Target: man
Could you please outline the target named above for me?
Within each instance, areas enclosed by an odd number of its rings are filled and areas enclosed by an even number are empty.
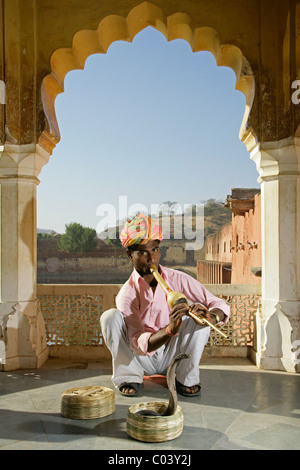
[[[143,375],[165,374],[169,363],[179,352],[189,354],[190,358],[179,362],[176,371],[176,386],[178,393],[187,396],[196,396],[200,394],[199,371],[199,364],[204,347],[208,340],[211,327],[197,324],[187,313],[190,308],[195,313],[200,313],[213,324],[227,322],[230,314],[229,306],[222,300],[212,295],[202,284],[185,273],[164,267],[159,264],[161,255],[159,245],[162,239],[161,229],[155,220],[140,214],[125,224],[119,238],[135,268],[130,277],[121,289],[116,299],[116,307],[103,313],[101,317],[101,326],[104,340],[112,355],[113,367],[112,381],[124,396],[139,396],[143,389]],[[165,293],[150,271],[150,265],[155,265],[172,290],[182,292],[192,303],[191,307],[184,303],[177,304],[173,309],[168,306]]]

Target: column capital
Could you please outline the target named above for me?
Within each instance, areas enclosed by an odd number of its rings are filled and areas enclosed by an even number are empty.
[[[37,183],[39,183],[38,176],[42,168],[48,161],[51,153],[44,149],[41,145],[37,144],[16,145],[7,143],[0,147],[0,179],[15,178],[33,179]]]
[[[261,182],[275,180],[282,176],[299,176],[300,172],[300,139],[296,137],[291,137],[280,141],[264,142],[259,143],[250,151],[250,158],[255,162],[257,170],[259,174],[258,182]]]

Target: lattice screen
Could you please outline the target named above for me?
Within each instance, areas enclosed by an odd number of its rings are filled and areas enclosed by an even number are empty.
[[[255,315],[258,309],[260,300],[260,296],[256,294],[251,295],[234,295],[220,296],[230,305],[231,313],[230,319],[227,324],[218,326],[227,335],[228,339],[226,339],[213,329],[211,330],[210,339],[206,346],[231,346],[235,347],[246,346],[253,346],[255,330]]]
[[[96,294],[87,294],[78,295],[69,294],[59,295],[39,295],[41,310],[45,320],[47,339],[48,345],[65,346],[79,345],[82,346],[96,346],[103,345],[103,340],[101,332],[99,320],[103,310],[103,296]],[[228,339],[224,338],[214,330],[211,331],[210,338],[207,346],[229,346],[233,347],[246,346],[253,346],[255,330],[254,323],[255,315],[259,305],[260,295],[256,294],[247,295],[243,294],[239,295],[219,295],[230,305],[231,311],[231,317],[229,323],[220,327],[228,337]]]
[[[47,340],[47,345],[66,346],[76,345],[87,346],[95,346],[104,344],[99,323],[100,316],[103,310],[103,297],[100,295],[43,295],[39,297],[41,310],[45,321]]]

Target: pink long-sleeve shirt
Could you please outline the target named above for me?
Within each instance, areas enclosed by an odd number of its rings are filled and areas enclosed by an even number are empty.
[[[123,285],[116,298],[116,307],[123,313],[127,329],[131,349],[138,355],[153,355],[156,351],[148,352],[148,341],[151,335],[169,324],[169,318],[170,308],[167,302],[165,293],[160,285],[157,285],[154,294],[152,289],[142,276],[134,269],[128,281]],[[210,310],[217,308],[223,311],[225,315],[224,324],[228,321],[230,313],[230,308],[225,301],[211,294],[201,283],[185,273],[168,268],[160,266],[162,276],[171,289],[182,293],[193,303],[202,303]]]

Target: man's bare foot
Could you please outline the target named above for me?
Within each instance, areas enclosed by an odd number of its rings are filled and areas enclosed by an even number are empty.
[[[142,384],[144,383],[124,383],[119,386],[119,390],[122,395],[127,396],[140,396],[143,390],[144,385]]]
[[[119,389],[122,394],[127,395],[135,394],[136,392],[136,390],[132,387],[128,385],[122,385],[124,386],[120,386]]]
[[[200,384],[195,385],[191,386],[186,386],[177,381],[176,382],[176,388],[177,392],[183,396],[197,396],[200,394],[201,386]]]
[[[185,393],[188,394],[194,394],[199,392],[199,385],[195,385],[190,387],[185,387]]]

